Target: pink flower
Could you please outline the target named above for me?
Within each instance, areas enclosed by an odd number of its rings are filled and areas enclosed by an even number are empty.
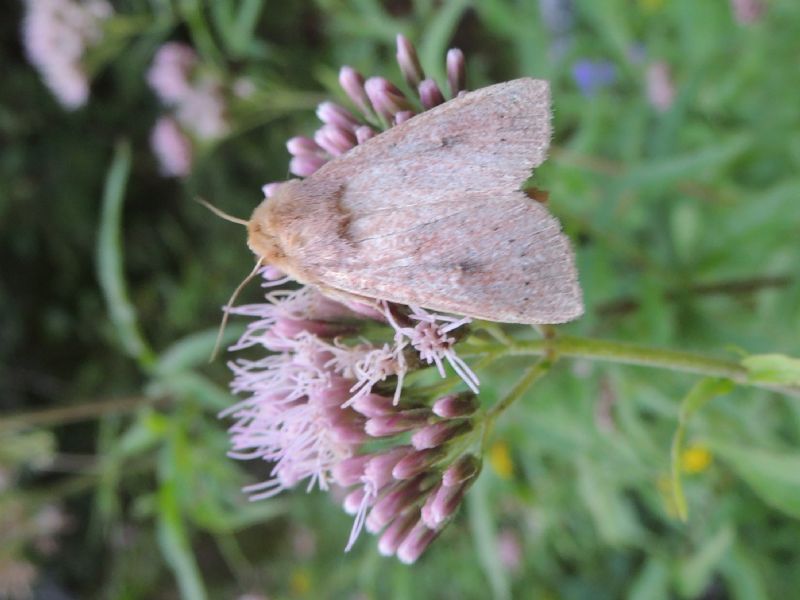
[[[185,44],[177,42],[168,42],[160,47],[147,74],[147,81],[153,90],[165,104],[177,103],[189,94],[192,88],[190,81],[193,70],[198,62],[198,57],[193,48]]]
[[[168,116],[161,118],[154,129],[152,141],[153,150],[162,166],[162,172],[168,176],[186,176],[191,172],[193,144],[214,141],[226,135],[230,129],[225,91],[217,76],[201,64],[197,55],[190,46],[176,42],[169,42],[160,47],[147,74],[147,82],[163,103],[169,107]]]
[[[102,24],[114,13],[111,6],[103,0],[95,0],[79,3],[72,0],[26,0],[27,10],[23,25],[23,39],[28,59],[39,71],[46,84],[64,107],[71,110],[83,106],[89,98],[89,77],[82,63],[85,51],[99,44],[103,36]]]
[[[646,87],[648,99],[651,105],[661,112],[668,110],[671,106],[674,100],[675,94],[675,90],[669,65],[663,61],[659,61],[648,65],[646,73]]]
[[[152,149],[159,162],[163,174],[172,177],[185,177],[190,174],[192,163],[192,146],[190,141],[183,132],[178,124],[174,119],[167,117],[160,117],[152,131],[150,140]]]
[[[253,499],[271,497],[300,483],[325,490],[334,482],[349,490],[343,501],[344,510],[355,518],[346,549],[350,550],[364,528],[380,536],[379,551],[414,563],[454,515],[464,495],[480,470],[480,459],[466,452],[475,433],[474,418],[477,408],[478,377],[456,353],[456,346],[470,318],[436,314],[417,306],[407,307],[383,302],[377,307],[335,302],[309,286],[293,290],[269,290],[265,302],[229,309],[230,313],[252,318],[243,335],[231,350],[265,351],[263,358],[232,360],[232,390],[244,398],[223,414],[236,420],[230,431],[233,457],[244,459],[261,458],[272,465],[264,482],[246,488]],[[425,78],[414,48],[404,37],[398,36],[398,60],[407,82],[418,88],[419,98],[411,100],[389,81],[375,77],[366,80],[349,66],[341,69],[340,82],[363,116],[327,101],[316,109],[322,124],[313,136],[296,136],[287,141],[291,173],[307,177],[327,162],[378,134],[371,125],[377,115],[388,128],[446,100],[436,82]],[[447,376],[446,364],[466,383],[471,392],[410,400],[403,397],[404,379],[418,369],[434,365],[442,378]],[[448,79],[453,97],[464,89],[464,54],[452,50],[448,55]],[[285,282],[278,273],[261,270],[266,288]],[[270,197],[277,184],[264,185],[264,197]],[[379,438],[386,443],[378,451],[372,442]]]
[[[762,16],[766,8],[762,0],[731,0],[731,5],[736,21],[742,25],[748,25],[757,22]]]

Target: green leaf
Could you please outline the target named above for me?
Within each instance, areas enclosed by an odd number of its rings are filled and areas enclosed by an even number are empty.
[[[680,460],[684,445],[686,429],[690,418],[714,397],[728,393],[733,389],[734,385],[730,380],[722,379],[704,379],[695,384],[681,402],[679,413],[679,421],[673,439],[671,449],[671,463],[672,491],[676,509],[680,519],[684,521],[688,520],[688,508],[682,486]]]
[[[748,381],[762,383],[772,383],[780,385],[800,385],[800,359],[795,358],[780,354],[762,354],[749,356],[741,360],[742,365],[748,370]]]
[[[155,367],[156,373],[163,376],[180,372],[200,365],[208,361],[214,348],[218,330],[213,329],[189,335],[179,340],[162,352]],[[221,342],[221,348],[239,337],[244,329],[240,326],[229,326],[224,332]]]
[[[208,597],[194,556],[185,522],[183,518],[179,500],[179,484],[177,476],[180,470],[178,451],[178,445],[174,440],[161,449],[158,462],[159,487],[157,495],[157,538],[160,550],[177,581],[181,597],[187,600],[204,600]]]
[[[632,583],[627,596],[628,600],[668,600],[670,597],[670,572],[669,565],[662,559],[651,556],[644,565]]]
[[[622,187],[639,187],[647,185],[665,185],[680,179],[688,178],[707,174],[716,170],[731,162],[746,150],[752,143],[749,136],[742,134],[737,134],[725,140],[721,140],[712,146],[693,152],[677,156],[646,162],[632,168],[621,180]]]
[[[433,77],[442,81],[445,77],[445,60],[446,50],[451,40],[456,27],[461,19],[462,15],[471,4],[471,0],[448,0],[443,7],[436,12],[436,16],[426,25],[425,35],[419,44],[419,52],[422,65]]]
[[[500,560],[500,555],[494,528],[493,515],[488,496],[488,488],[489,482],[486,477],[482,477],[476,482],[468,499],[468,504],[469,521],[476,550],[481,566],[489,581],[495,600],[511,599],[511,587],[507,572]]]
[[[713,536],[704,540],[702,545],[698,551],[684,560],[678,572],[677,582],[682,597],[697,598],[702,592],[709,585],[716,570],[728,554],[735,539],[734,531],[726,524]]]
[[[757,495],[769,505],[795,518],[800,518],[800,453],[779,452],[755,448],[744,448],[720,441],[710,440],[709,445],[742,479],[746,481]]]
[[[124,262],[121,234],[122,210],[131,161],[130,145],[126,140],[116,145],[111,165],[107,173],[103,194],[97,250],[97,263],[99,283],[105,299],[110,318],[125,352],[133,358],[137,359],[142,367],[146,368],[153,363],[153,355],[139,329],[135,310],[129,298],[124,275]]]

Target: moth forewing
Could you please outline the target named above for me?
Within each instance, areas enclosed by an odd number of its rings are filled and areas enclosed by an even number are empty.
[[[521,79],[470,92],[406,121],[327,163],[309,178],[288,182],[256,210],[250,222],[248,243],[254,252],[301,282],[317,285],[324,291],[390,301],[496,321],[539,324],[564,322],[579,317],[583,310],[572,249],[557,220],[542,205],[519,191],[521,185],[545,158],[551,134],[549,92],[546,81]]]

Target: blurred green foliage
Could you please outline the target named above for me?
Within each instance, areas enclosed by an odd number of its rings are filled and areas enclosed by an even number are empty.
[[[525,75],[552,82],[556,133],[552,157],[533,178],[575,242],[588,311],[568,332],[741,357],[744,352],[765,353],[745,360],[752,377],[797,383],[797,361],[773,354],[800,356],[800,70],[800,6],[793,0],[771,0],[761,21],[745,26],[734,21],[727,1],[574,1],[569,43],[559,55],[537,2],[506,0],[308,0],[288,3],[259,0],[118,1],[114,33],[92,58],[95,77],[89,106],[71,114],[61,110],[25,59],[19,37],[22,6],[13,3],[0,23],[0,228],[0,392],[4,414],[25,414],[0,426],[0,468],[7,481],[3,499],[31,509],[59,502],[72,521],[53,549],[19,548],[39,568],[39,590],[59,589],[76,598],[231,598],[254,592],[273,598],[737,598],[791,598],[800,586],[800,405],[797,399],[748,388],[725,389],[687,376],[633,367],[563,361],[498,423],[488,463],[459,518],[413,568],[380,557],[366,535],[351,554],[342,554],[350,522],[328,495],[297,492],[269,502],[249,504],[239,487],[264,475],[265,466],[235,463],[226,457],[227,437],[215,414],[231,403],[223,360],[207,365],[221,304],[253,264],[241,232],[191,201],[198,193],[233,214],[246,216],[260,200],[260,185],[287,177],[284,140],[314,130],[313,105],[325,96],[342,99],[335,76],[342,63],[399,80],[392,39],[400,31],[417,43],[425,69],[441,79],[445,51],[454,44],[466,52],[470,88]],[[143,78],[156,47],[167,38],[187,41],[226,77],[251,76],[264,107],[235,121],[234,133],[200,155],[191,178],[181,183],[160,177],[146,137],[160,110]],[[656,111],[645,95],[645,66],[660,59],[671,66],[677,96],[667,112]],[[618,81],[590,97],[581,94],[570,70],[577,59],[611,60]],[[481,373],[486,405],[507,391],[529,359],[516,358]],[[670,447],[674,443],[679,477],[671,477]],[[259,298],[254,285],[241,301]]]

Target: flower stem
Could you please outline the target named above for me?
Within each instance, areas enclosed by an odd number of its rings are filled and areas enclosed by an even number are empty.
[[[504,398],[498,402],[485,414],[481,445],[484,451],[493,424],[497,417],[501,414],[518,399],[539,379],[549,370],[553,363],[553,361],[543,358],[527,368],[522,376]]]
[[[727,378],[738,384],[766,389],[793,396],[800,397],[800,386],[792,385],[778,385],[749,380],[747,369],[737,361],[715,358],[691,352],[662,349],[624,342],[568,336],[559,336],[551,339],[516,341],[507,346],[495,343],[477,344],[468,342],[464,344],[462,356],[492,354],[505,356],[544,355],[551,351],[562,357],[581,358],[632,365],[645,366],[712,377]]]

